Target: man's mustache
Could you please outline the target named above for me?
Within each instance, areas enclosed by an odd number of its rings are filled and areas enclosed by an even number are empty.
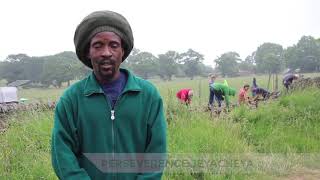
[[[111,59],[107,59],[103,60],[96,62],[98,65],[114,65],[115,63],[115,61]]]

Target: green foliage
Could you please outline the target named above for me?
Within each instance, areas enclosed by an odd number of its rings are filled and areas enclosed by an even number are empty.
[[[285,52],[285,58],[286,64],[288,68],[295,69],[300,68],[302,72],[306,72],[319,71],[320,69],[320,46],[319,42],[312,37],[310,36],[303,36],[299,41],[297,44],[287,48]]]
[[[274,73],[278,73],[282,70],[284,62],[283,63],[282,56],[283,50],[282,46],[277,44],[271,43],[265,43],[258,47],[254,57],[257,68],[260,73],[270,73],[268,74]]]
[[[240,62],[239,54],[235,52],[228,52],[223,54],[215,60],[215,62],[217,65],[218,70],[221,72],[223,77],[228,76],[232,77],[237,75],[239,71],[238,62],[239,60]]]
[[[0,179],[57,179],[52,169],[50,157],[50,137],[52,125],[52,112],[40,112],[34,111],[14,115],[9,118],[10,127],[4,134],[0,134]]]
[[[191,80],[197,75],[200,75],[201,73],[200,65],[204,59],[203,55],[191,49],[188,50],[188,51],[181,54],[180,57],[180,62],[184,63],[183,64],[183,70],[188,78],[189,76]]]
[[[239,65],[239,70],[244,71],[246,71],[252,73],[256,73],[256,67],[254,63],[254,52],[253,55],[250,55],[245,58],[245,60],[240,62]]]
[[[138,75],[145,79],[147,79],[157,74],[157,70],[158,70],[156,65],[157,61],[157,57],[155,57],[152,53],[146,52],[140,52],[134,55],[130,55],[128,59],[127,60],[130,64],[131,65],[130,68]]]
[[[162,79],[167,80],[172,80],[172,76],[176,74],[177,72],[178,66],[177,62],[180,56],[178,52],[173,51],[169,51],[164,54],[162,54],[158,55],[158,65],[159,71],[158,69],[158,74]]]
[[[122,63],[122,67],[132,70],[136,74],[143,78],[147,79],[151,77],[158,76],[164,80],[172,80],[172,76],[180,77],[184,77],[186,76],[192,79],[196,76],[207,76],[208,73],[213,71],[212,67],[205,66],[202,62],[204,58],[201,54],[191,49],[186,52],[180,54],[175,51],[168,51],[164,54],[159,54],[157,57],[152,54],[148,52],[140,52],[140,50],[134,48],[132,52],[128,58]]]
[[[249,145],[253,145],[257,152],[270,153],[306,153],[319,152],[320,144],[318,140],[320,136],[318,133],[320,125],[319,112],[320,106],[317,100],[320,96],[319,89],[312,89],[301,92],[296,92],[288,96],[281,97],[279,101],[275,103],[262,105],[257,111],[249,110],[244,107],[238,109],[233,112],[232,117],[235,121],[241,125],[242,136],[245,138]]]
[[[71,53],[66,52],[52,56],[45,57],[45,61],[43,67],[44,72],[43,72],[41,77],[42,83],[48,85],[48,86],[52,84],[55,86],[60,88],[63,82],[68,82],[80,76],[80,72],[81,66],[83,66],[77,59],[74,53],[70,52]]]
[[[7,57],[6,61],[0,63],[0,76],[10,82],[17,80],[30,80],[34,83],[40,83],[47,86],[54,85],[60,87],[63,82],[68,82],[71,80],[84,76],[88,71],[81,63],[73,52],[63,52],[58,54],[50,56],[36,57],[30,57],[24,54],[10,55]]]
[[[42,74],[43,70],[42,68],[43,64],[43,61],[36,57],[30,57],[24,54],[19,54],[15,55],[9,55],[5,61],[0,63],[0,76],[5,79],[9,82],[12,82],[16,80],[30,80],[35,82],[39,82],[40,80],[39,74]]]

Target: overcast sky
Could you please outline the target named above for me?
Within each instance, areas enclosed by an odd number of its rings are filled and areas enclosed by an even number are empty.
[[[135,41],[135,47],[143,51],[147,51],[156,55],[172,50],[183,52],[191,48],[205,55],[205,64],[213,64],[213,60],[218,56],[227,51],[237,51],[243,59],[254,51],[258,46],[265,42],[271,42],[280,44],[285,47],[295,44],[304,35],[310,35],[316,38],[320,38],[320,1],[316,0],[210,0],[116,0],[88,0],[84,1],[76,0],[5,0],[0,2],[0,61],[10,54],[25,53],[31,56],[37,56],[52,55],[64,51],[74,51],[73,36],[76,27],[85,16],[93,11],[106,9],[118,12],[125,16],[131,25],[133,30]]]

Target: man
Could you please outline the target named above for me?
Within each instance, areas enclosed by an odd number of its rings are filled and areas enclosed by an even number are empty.
[[[238,100],[239,105],[248,104],[249,102],[249,98],[248,94],[247,94],[250,87],[248,84],[246,84],[242,87],[244,88],[241,88],[239,93]]]
[[[216,80],[216,76],[212,74],[210,74],[209,77],[209,94],[210,92],[209,96],[209,100],[208,107],[210,110],[213,106],[214,102],[214,98],[215,98],[213,90],[211,90],[210,86],[213,85],[215,80]]]
[[[176,95],[176,96],[179,100],[182,103],[188,106],[189,105],[190,105],[193,95],[193,90],[191,89],[182,89],[178,91]]]
[[[211,89],[213,90],[216,97],[218,101],[218,106],[221,107],[221,101],[223,101],[225,99],[227,109],[229,110],[230,102],[230,97],[228,96],[235,96],[236,92],[235,89],[231,88],[226,84],[228,83],[221,84],[223,83],[213,83],[215,84],[211,85]]]
[[[254,94],[253,98],[254,97],[259,98],[257,97],[261,96],[263,97],[263,101],[264,100],[268,99],[271,95],[271,93],[265,89],[260,87],[257,87],[252,89],[252,94]]]
[[[283,84],[288,92],[290,88],[292,83],[293,83],[293,81],[298,79],[299,75],[298,74],[294,74],[291,73],[287,74],[286,74],[283,79]]]
[[[257,81],[256,83],[256,78],[254,77],[253,79],[251,91],[252,91],[252,96],[255,97],[256,95],[254,90],[257,88],[258,88]]]
[[[52,162],[55,173],[61,179],[161,179],[163,168],[156,172],[139,172],[121,173],[121,167],[116,166],[109,167],[110,153],[114,159],[119,153],[142,154],[157,153],[166,154],[166,124],[164,116],[162,100],[157,90],[151,83],[136,77],[128,70],[119,68],[120,64],[128,57],[134,45],[131,27],[125,18],[120,14],[109,11],[99,11],[89,14],[77,27],[74,37],[74,42],[78,58],[93,71],[89,76],[68,88],[63,94],[56,106],[52,139]],[[101,161],[104,156],[107,160]]]
[[[262,96],[264,100],[268,99],[270,97],[271,93],[267,90],[258,86],[256,80],[256,79],[254,76],[251,90],[252,94],[252,98],[253,97],[256,99],[260,97],[258,96]]]

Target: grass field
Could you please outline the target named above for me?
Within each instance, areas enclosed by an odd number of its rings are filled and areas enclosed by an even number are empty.
[[[227,114],[212,118],[208,112],[202,111],[207,104],[209,91],[207,79],[198,79],[194,80],[177,80],[170,82],[157,82],[156,84],[164,100],[167,117],[170,121],[168,128],[169,153],[173,155],[177,153],[187,153],[194,156],[207,155],[217,158],[219,154],[226,160],[237,160],[248,156],[252,164],[250,172],[241,165],[224,171],[205,171],[201,172],[193,171],[165,171],[164,179],[297,179],[301,178],[310,179],[320,179],[320,102],[320,91],[313,88],[283,96],[276,101],[261,104],[258,109],[249,109],[245,107],[240,107]],[[53,111],[33,111],[12,114],[7,121],[11,124],[8,129],[0,135],[0,179],[56,179],[51,166],[50,155],[50,140],[53,116]],[[49,89],[45,90],[33,89],[21,90],[19,96],[32,100],[47,99],[53,100],[59,97],[64,89]],[[179,104],[175,98],[175,94],[178,89],[186,87],[194,88],[195,94],[191,110]],[[245,83],[251,84],[252,77],[241,77],[227,79],[229,85],[238,89]],[[266,88],[267,76],[257,76],[258,85]],[[314,73],[304,76],[316,76]]]

